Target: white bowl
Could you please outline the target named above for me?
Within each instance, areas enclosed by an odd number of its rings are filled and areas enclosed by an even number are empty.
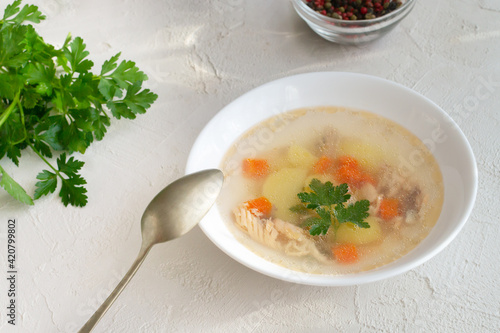
[[[287,77],[262,85],[241,96],[225,107],[206,125],[193,146],[187,163],[186,172],[190,173],[209,168],[219,168],[225,154],[239,136],[258,123],[277,114],[299,108],[314,106],[342,106],[369,111],[393,120],[409,130],[422,140],[432,151],[442,171],[444,186],[444,201],[441,214],[435,226],[430,233],[415,249],[396,261],[375,269],[358,273],[345,275],[324,275],[303,273],[280,266],[265,260],[237,241],[222,219],[217,207],[213,208],[200,224],[203,231],[221,250],[239,262],[259,272],[279,279],[302,284],[326,286],[344,286],[371,282],[395,276],[414,268],[435,256],[453,240],[466,222],[473,207],[477,189],[477,169],[475,159],[469,143],[459,128],[445,112],[430,100],[407,88],[387,80],[362,74],[331,72],[316,72]]]

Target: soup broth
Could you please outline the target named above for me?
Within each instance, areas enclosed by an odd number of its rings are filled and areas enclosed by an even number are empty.
[[[295,110],[278,115],[259,124],[240,137],[225,157],[221,167],[227,179],[218,206],[228,226],[240,242],[259,255],[270,261],[294,270],[320,274],[346,274],[372,269],[389,263],[406,254],[427,236],[439,217],[443,201],[443,184],[440,169],[432,154],[419,139],[397,123],[368,112],[336,107],[324,107]],[[368,216],[364,220],[370,228],[363,228],[354,222],[333,223],[326,234],[311,235],[311,220],[318,216],[317,212],[307,207],[299,198],[298,193],[311,193],[313,179],[336,186],[347,184],[350,197],[344,206],[363,200],[369,201]]]

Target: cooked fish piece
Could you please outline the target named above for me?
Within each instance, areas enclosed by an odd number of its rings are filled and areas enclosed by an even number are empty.
[[[328,258],[318,250],[312,238],[306,231],[295,225],[277,218],[266,219],[258,216],[247,209],[246,205],[241,205],[234,210],[237,226],[248,234],[253,240],[279,251],[283,251],[289,255],[298,257],[311,256],[322,262],[328,262]]]

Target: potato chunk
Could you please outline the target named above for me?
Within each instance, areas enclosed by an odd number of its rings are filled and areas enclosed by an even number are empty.
[[[263,185],[263,196],[269,199],[276,209],[276,217],[286,221],[293,221],[296,217],[294,213],[289,210],[291,207],[300,203],[300,201],[297,196],[298,193],[303,191],[304,183],[308,172],[306,169],[298,168],[284,168],[275,172],[268,176]]]
[[[287,153],[287,157],[291,165],[299,168],[310,169],[317,159],[311,152],[305,148],[301,146],[295,144],[290,146]]]
[[[361,166],[366,169],[370,171],[376,170],[379,167],[385,162],[387,162],[390,158],[389,154],[385,151],[379,145],[361,140],[355,139],[347,139],[341,142],[339,149],[342,154],[351,156],[358,160]]]
[[[370,228],[361,228],[356,225],[352,223],[345,223],[341,224],[336,233],[335,239],[337,243],[352,243],[358,245],[370,243],[381,239],[382,233],[380,225],[377,217],[370,216],[365,221],[370,224]]]

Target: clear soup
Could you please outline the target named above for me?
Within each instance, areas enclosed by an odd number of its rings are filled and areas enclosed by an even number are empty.
[[[218,204],[225,221],[238,240],[254,252],[268,260],[291,269],[316,274],[346,274],[372,269],[396,260],[413,249],[427,236],[439,217],[443,201],[443,184],[440,169],[432,154],[418,138],[400,125],[383,117],[367,112],[335,107],[321,107],[296,110],[277,115],[259,124],[240,137],[225,157],[221,167],[226,176],[226,182]],[[349,199],[343,205],[347,207],[361,201],[368,201],[368,217],[362,219],[370,228],[349,222],[337,223],[332,212],[332,225],[325,234],[311,235],[311,223],[319,214],[313,209],[308,209],[297,193],[311,193],[310,183],[314,178],[324,186],[329,182],[333,186],[347,184]]]

